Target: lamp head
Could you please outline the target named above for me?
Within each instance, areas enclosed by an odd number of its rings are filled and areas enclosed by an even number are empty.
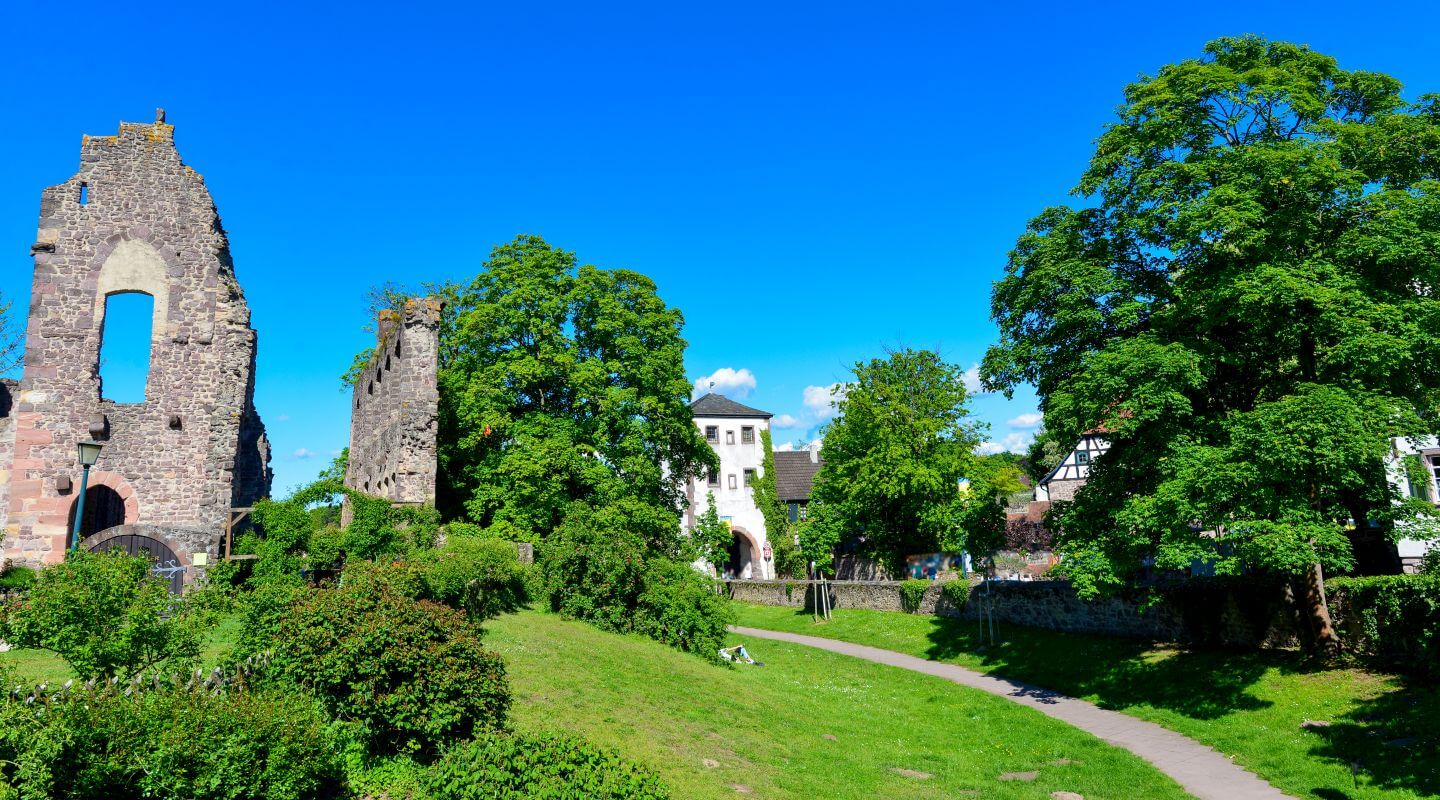
[[[103,445],[98,442],[88,441],[82,441],[78,443],[78,458],[81,465],[86,467],[93,466],[97,460]]]

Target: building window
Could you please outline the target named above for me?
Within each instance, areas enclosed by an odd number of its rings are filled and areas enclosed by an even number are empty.
[[[705,426],[705,435],[706,441],[713,444],[719,442],[719,430],[718,426]]]
[[[807,512],[808,504],[804,503],[799,503],[799,520],[803,521],[807,519]]]
[[[1430,456],[1431,470],[1435,480],[1436,485],[1440,487],[1440,456]],[[1425,487],[1422,495],[1428,499],[1434,499],[1435,495],[1431,491],[1431,487]]]
[[[719,487],[720,483],[720,478],[717,472],[712,471],[707,474],[707,485],[713,487]]]
[[[1077,451],[1076,455],[1077,457],[1077,463],[1081,465],[1086,465],[1090,463],[1090,453],[1086,451]]]
[[[756,470],[752,468],[747,468],[743,470],[745,486],[753,486],[755,480]]]
[[[726,445],[734,445],[735,443],[734,430],[726,430]]]
[[[743,426],[741,429],[741,440],[742,444],[754,444],[755,440],[755,430],[753,426]]]
[[[730,474],[728,477],[728,489],[737,489],[737,476],[734,474]]]
[[[787,504],[788,506],[788,518],[791,523],[799,522],[799,503],[792,502]]]
[[[126,292],[108,295],[105,300],[99,357],[99,373],[102,397],[117,403],[141,403],[146,400],[153,332],[154,298],[149,294],[137,292]]]

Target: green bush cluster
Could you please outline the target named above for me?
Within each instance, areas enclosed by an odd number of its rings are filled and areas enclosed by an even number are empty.
[[[0,569],[0,592],[23,591],[27,590],[33,586],[36,580],[36,571],[23,565],[13,565],[6,559],[3,569]]]
[[[718,650],[723,647],[726,626],[734,620],[728,596],[716,593],[711,581],[686,565],[647,553],[644,539],[612,516],[582,512],[569,517],[547,543],[542,560],[545,591],[551,609],[568,617],[587,621],[605,630],[640,633],[680,649],[718,661]]]
[[[970,593],[969,580],[960,579],[945,582],[941,584],[941,594],[954,610],[961,611],[968,605]]]
[[[430,800],[608,800],[665,800],[671,795],[653,772],[628,763],[612,752],[598,748],[576,739],[545,734],[506,734],[484,736],[453,749],[430,769],[423,780]]]
[[[290,606],[280,618],[274,638],[271,668],[275,678],[290,683],[317,699],[331,718],[358,724],[357,737],[373,754],[407,753],[429,755],[472,736],[476,731],[502,727],[511,699],[502,658],[482,647],[478,630],[460,612],[430,601],[416,600],[378,584],[313,591]]]
[[[1386,661],[1405,671],[1429,677],[1440,677],[1440,575],[1398,575],[1360,578],[1338,578],[1327,582],[1327,590],[1343,624],[1342,639],[1350,650]]]
[[[327,741],[325,717],[317,705],[305,698],[275,693],[212,693],[206,689],[165,688],[151,691],[76,692],[31,703],[12,699],[0,703],[0,799],[27,798],[137,800],[154,797],[297,800],[330,796],[341,780],[340,766]]]
[[[125,677],[156,666],[183,667],[198,659],[203,616],[196,604],[187,604],[169,593],[168,582],[152,577],[148,560],[117,552],[93,553],[82,551],[69,554],[65,561],[41,571],[24,599],[13,600],[0,610],[0,638],[16,647],[48,650],[59,655],[82,677],[117,675]]]
[[[916,613],[920,607],[924,594],[931,585],[931,581],[923,579],[908,579],[901,582],[898,586],[902,607],[907,613]]]
[[[515,611],[524,606],[528,600],[526,570],[518,561],[514,543],[494,539],[453,536],[446,541],[444,547],[426,552],[421,562],[426,593],[431,599],[462,610],[473,620],[482,621]]]

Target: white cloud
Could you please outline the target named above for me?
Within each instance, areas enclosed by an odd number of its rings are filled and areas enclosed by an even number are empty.
[[[962,378],[967,393],[971,395],[976,395],[989,394],[982,386],[979,374],[980,370],[980,366],[978,362],[973,364],[970,368],[964,371]]]
[[[744,399],[756,386],[756,377],[747,367],[739,370],[724,366],[708,376],[696,379],[692,397],[697,398],[711,392],[719,393],[733,399]]]
[[[1026,453],[1033,438],[1032,434],[1021,432],[1012,432],[998,441],[990,441],[982,443],[975,448],[976,453],[986,455],[1008,452],[1019,454]]]
[[[281,414],[275,417],[275,421],[282,423],[290,421],[291,417],[287,414]]]
[[[1040,426],[1043,421],[1043,415],[1036,412],[1022,414],[1009,420],[1007,424],[1010,428],[1020,430],[1032,430]]]
[[[774,452],[791,452],[796,449],[793,442],[786,442],[779,445],[774,448]]]
[[[837,402],[844,399],[848,388],[847,384],[836,383],[828,386],[809,385],[803,391],[803,403],[810,415],[819,420],[824,420],[834,416],[836,409],[831,405],[832,400]]]
[[[773,428],[792,429],[802,427],[803,423],[797,418],[788,414],[781,414],[772,419],[771,426]]]
[[[308,450],[307,448],[301,447],[292,453],[292,458],[299,460],[303,460],[311,458],[315,456],[313,452]]]

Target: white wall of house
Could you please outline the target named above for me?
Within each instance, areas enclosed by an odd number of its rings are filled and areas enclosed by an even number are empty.
[[[762,556],[767,540],[764,519],[754,501],[754,490],[746,483],[746,470],[752,470],[756,478],[760,475],[764,456],[760,433],[769,429],[769,420],[764,417],[747,418],[698,416],[693,419],[703,435],[711,428],[715,428],[716,440],[707,440],[720,458],[720,470],[715,474],[718,484],[703,478],[690,481],[688,494],[692,501],[691,513],[686,513],[683,524],[690,526],[706,509],[707,493],[713,493],[719,516],[741,535],[742,551],[750,551],[744,567],[737,577],[749,579],[764,579],[772,577],[771,565]],[[744,433],[748,427],[750,435]]]
[[[1404,438],[1393,438],[1391,456],[1387,461],[1387,468],[1391,482],[1405,495],[1423,497],[1440,506],[1440,441],[1435,436],[1412,441]],[[1403,569],[1407,572],[1417,570],[1420,560],[1435,543],[1418,538],[1405,537],[1401,526],[1402,538],[1396,543]],[[1407,476],[1402,460],[1409,455],[1420,456],[1428,475],[1428,484],[1413,486]]]
[[[1109,441],[1098,434],[1089,433],[1084,435],[1049,476],[1036,487],[1036,501],[1072,500],[1076,492],[1088,480],[1091,464],[1110,448]]]

